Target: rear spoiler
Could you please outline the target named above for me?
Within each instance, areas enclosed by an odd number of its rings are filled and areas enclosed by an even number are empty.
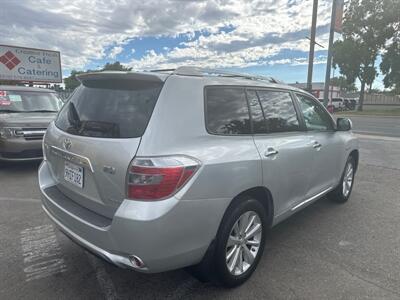
[[[100,80],[108,79],[112,79],[139,80],[163,83],[167,78],[170,74],[164,74],[145,72],[137,72],[107,71],[102,72],[98,72],[86,73],[75,76],[81,82],[87,80],[91,80],[102,79]]]

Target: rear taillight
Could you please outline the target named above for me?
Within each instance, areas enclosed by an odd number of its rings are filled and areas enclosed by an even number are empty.
[[[197,160],[184,156],[166,156],[164,157],[134,158],[128,170],[127,187],[127,195],[128,199],[141,200],[161,200],[169,197],[175,194],[179,189],[183,187],[199,168],[200,164]]]

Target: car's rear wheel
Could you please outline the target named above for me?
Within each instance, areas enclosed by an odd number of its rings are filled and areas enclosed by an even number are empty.
[[[349,157],[346,163],[345,168],[342,175],[340,183],[333,191],[328,194],[328,196],[331,200],[336,202],[339,203],[343,203],[347,202],[350,197],[353,188],[355,171],[355,160],[353,156],[349,156]]]
[[[211,251],[205,257],[199,266],[195,267],[202,272],[201,279],[207,278],[225,287],[235,287],[245,282],[252,274],[256,268],[263,253],[267,226],[267,216],[264,206],[257,200],[246,195],[235,200],[228,209],[223,219]]]

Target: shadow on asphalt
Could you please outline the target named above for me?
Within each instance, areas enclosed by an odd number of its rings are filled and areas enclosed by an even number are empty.
[[[21,172],[21,173],[34,171],[38,169],[42,161],[17,162],[6,162],[0,161],[0,171],[10,171],[17,172],[17,173]]]
[[[121,269],[108,263],[103,264],[121,298],[129,298],[135,295],[140,295],[140,298],[147,299],[171,298],[176,299],[184,299],[208,297],[213,298],[226,298],[235,297],[238,299],[246,299],[241,294],[253,286],[263,286],[271,284],[270,279],[266,280],[266,278],[274,278],[274,273],[277,271],[270,268],[271,263],[276,264],[276,254],[283,251],[286,248],[291,248],[302,247],[302,241],[308,238],[306,234],[310,226],[316,228],[319,219],[327,214],[335,214],[335,208],[341,207],[324,197],[290,217],[270,230],[267,235],[265,252],[255,273],[248,283],[234,289],[228,289],[217,286],[209,282],[201,282],[194,278],[187,270],[183,269],[156,274],[143,274],[128,270]],[[275,287],[267,293],[269,297],[273,297],[281,292],[273,289],[278,288],[273,284]],[[279,289],[284,289],[284,287],[279,287]]]
[[[343,206],[335,204],[324,197],[295,214],[270,230],[267,235],[265,252],[257,270],[249,282],[235,289],[227,289],[216,286],[210,283],[203,283],[194,278],[185,270],[178,270],[157,274],[143,274],[128,270],[124,270],[107,263],[101,263],[115,288],[118,297],[122,299],[140,295],[139,298],[146,299],[173,298],[172,299],[209,297],[210,298],[230,298],[245,299],[249,289],[263,287],[259,292],[268,286],[269,290],[263,292],[264,296],[271,298],[282,293],[289,293],[284,286],[274,281],[278,267],[284,262],[278,253],[285,253],[286,248],[299,249],[316,238],[316,231],[311,229],[321,226],[328,217],[334,219]],[[0,167],[0,172],[5,173],[9,171],[17,176],[29,173],[35,173],[40,165],[41,161],[36,162],[12,163],[3,163]],[[70,266],[79,269],[73,262],[77,261],[86,261],[84,251],[80,251],[73,243],[62,242],[63,252],[69,256]]]

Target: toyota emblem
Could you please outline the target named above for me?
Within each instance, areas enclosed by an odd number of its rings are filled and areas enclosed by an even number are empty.
[[[70,139],[69,138],[65,138],[67,139],[64,139],[63,143],[63,147],[67,150],[70,150],[72,145],[72,143]]]

